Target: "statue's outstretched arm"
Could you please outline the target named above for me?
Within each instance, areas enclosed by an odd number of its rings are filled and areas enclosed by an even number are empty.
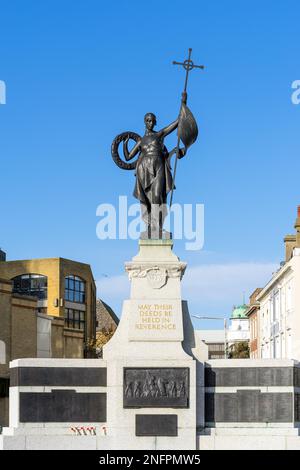
[[[164,137],[168,135],[172,132],[178,127],[179,119],[178,119],[172,123],[168,126],[167,126],[160,131],[158,132]],[[186,105],[187,101],[187,93],[184,91],[182,94],[182,105]]]
[[[123,143],[123,151],[126,162],[134,158],[139,151],[140,149],[140,141],[136,142],[136,143],[132,150],[129,153],[128,146],[129,137],[127,137],[125,141]]]
[[[178,121],[178,119],[172,123],[159,131],[160,134],[164,137],[168,135],[175,130],[178,126],[179,119]]]

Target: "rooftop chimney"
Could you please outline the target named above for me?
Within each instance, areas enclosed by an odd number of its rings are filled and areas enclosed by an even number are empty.
[[[298,248],[300,248],[300,206],[298,206],[297,211],[297,218],[295,223],[296,235],[296,245],[294,245]]]
[[[0,261],[6,261],[6,253],[0,249]]]
[[[294,226],[296,230],[296,234],[291,235],[287,235],[284,239],[285,247],[285,261],[288,262],[292,257],[294,248],[300,248],[300,205],[298,205],[297,208],[297,217]]]
[[[285,249],[285,261],[287,262],[292,258],[293,252],[294,247],[295,249],[296,243],[296,235],[286,235],[285,239],[284,237]]]

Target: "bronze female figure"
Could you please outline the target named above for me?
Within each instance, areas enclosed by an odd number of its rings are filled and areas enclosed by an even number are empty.
[[[156,124],[156,116],[152,113],[147,113],[144,118],[145,127],[146,127],[144,136],[142,137],[130,132],[126,132],[117,136],[112,145],[112,156],[116,163],[124,169],[131,169],[135,168],[136,181],[133,195],[140,201],[141,205],[142,217],[146,225],[147,230],[144,235],[148,238],[162,238],[162,230],[164,218],[167,214],[167,195],[172,190],[173,182],[169,160],[175,149],[170,154],[164,144],[164,138],[177,129],[179,120],[178,119],[162,129],[158,131],[153,130]],[[123,140],[123,151],[126,162],[132,160],[135,156],[139,154],[138,158],[134,164],[126,164],[122,162],[118,154],[118,145]],[[135,140],[135,144],[131,151],[128,150],[128,141],[131,139]],[[178,158],[182,158],[185,154],[185,149],[179,149],[179,153]]]
[[[191,59],[192,48],[189,48],[188,58],[183,63],[174,61],[173,64],[182,66],[186,72],[184,88],[182,95],[179,118],[159,131],[155,131],[156,117],[153,113],[147,113],[144,118],[146,129],[143,138],[132,132],[125,132],[117,136],[113,141],[111,151],[113,160],[120,168],[128,170],[135,169],[136,181],[133,195],[140,201],[142,216],[147,228],[145,233],[141,234],[141,238],[164,238],[163,229],[164,218],[167,214],[167,195],[171,191],[170,205],[172,201],[177,160],[185,155],[188,148],[196,141],[198,134],[198,127],[193,115],[187,106],[187,87],[189,72],[195,68],[204,69],[204,65],[195,65]],[[177,146],[169,153],[164,144],[164,138],[177,129]],[[174,172],[174,177],[172,177],[170,166],[170,158],[176,151],[176,156]],[[126,162],[121,159],[118,152],[119,144],[123,141],[123,151]],[[136,143],[130,152],[128,148],[128,139],[133,139]],[[180,141],[184,143],[184,149],[179,149]],[[137,160],[130,162],[137,155]]]

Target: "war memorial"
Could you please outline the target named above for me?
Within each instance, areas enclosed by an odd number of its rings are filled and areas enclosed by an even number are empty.
[[[146,113],[144,120],[146,128],[143,138],[134,132],[124,132],[114,139],[111,151],[114,162],[122,169],[136,171],[134,195],[140,202],[145,231],[141,233],[136,253],[130,261],[124,263],[131,285],[130,299],[124,300],[120,324],[112,338],[104,348],[103,359],[19,359],[11,362],[10,405],[10,423],[0,436],[0,448],[4,450],[22,449],[127,450],[300,449],[300,364],[294,360],[248,359],[229,359],[208,360],[196,340],[188,308],[188,300],[182,299],[181,284],[187,265],[177,257],[171,233],[164,230],[164,220],[168,210],[167,197],[172,205],[177,163],[185,157],[198,135],[197,123],[187,104],[187,89],[189,74],[194,68],[204,68],[193,64],[190,49],[188,59],[178,65],[185,69],[185,81],[178,120],[155,132],[156,118],[153,113]],[[177,145],[171,152],[164,146],[164,137],[177,130]],[[170,163],[172,155],[175,159],[173,175]],[[131,140],[135,142],[130,151],[127,143]],[[121,145],[125,161],[120,156]]]

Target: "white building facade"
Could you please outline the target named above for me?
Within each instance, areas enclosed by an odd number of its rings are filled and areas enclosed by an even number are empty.
[[[260,352],[262,358],[293,359],[300,360],[300,248],[294,248],[292,256],[274,275],[270,281],[257,297],[260,304]]]
[[[213,359],[221,359],[225,358],[225,350],[226,336],[225,329],[221,330],[195,330],[195,335],[196,339],[202,341],[207,345],[208,349],[208,360]]]
[[[248,309],[247,305],[241,305],[234,308],[230,320],[231,322],[227,332],[227,340],[229,349],[234,343],[245,342],[249,342],[250,336],[249,324],[249,320],[246,314],[247,309]]]

